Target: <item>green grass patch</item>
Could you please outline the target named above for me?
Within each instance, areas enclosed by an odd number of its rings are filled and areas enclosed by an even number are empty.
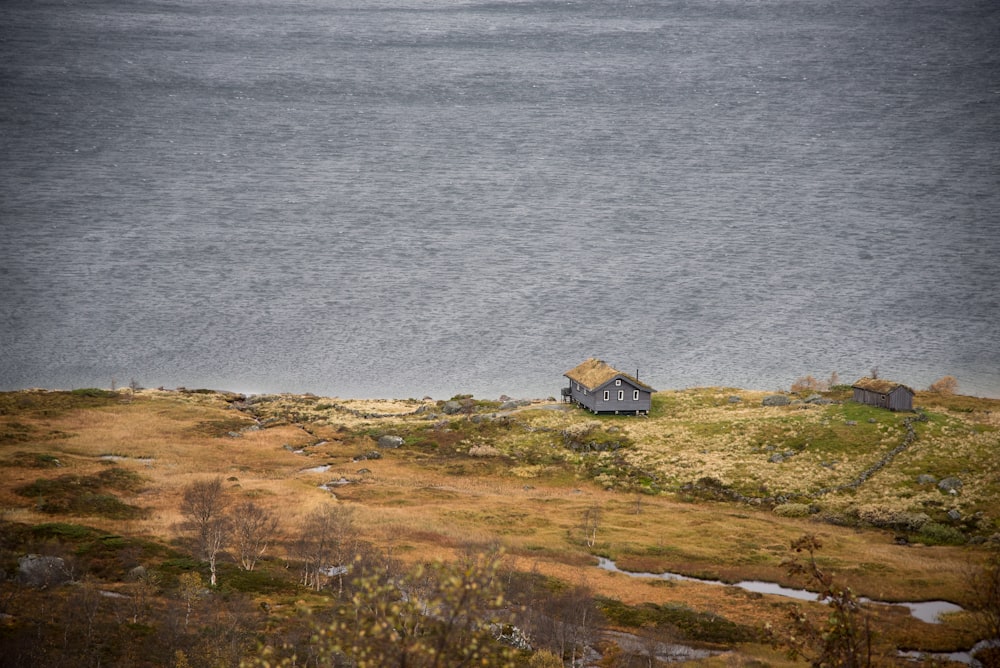
[[[248,418],[234,417],[225,419],[209,420],[200,422],[192,429],[195,433],[212,437],[224,437],[228,436],[232,433],[238,433],[256,423]]]
[[[599,597],[597,603],[607,619],[613,623],[626,627],[637,628],[652,626],[678,629],[685,639],[706,642],[727,644],[754,641],[758,636],[757,631],[753,628],[738,624],[718,615],[694,611],[682,604],[670,604],[660,605],[648,603],[637,606],[629,606],[617,600]]]
[[[101,535],[101,531],[87,526],[70,523],[56,522],[51,523],[45,523],[31,527],[30,531],[36,538],[43,539],[55,538],[54,539],[76,542],[89,539]]]
[[[116,391],[106,390],[98,388],[80,388],[69,391],[73,397],[89,398],[112,399],[118,399],[119,395]]]
[[[60,467],[62,464],[56,456],[46,453],[39,453],[20,451],[14,453],[8,458],[0,462],[0,465],[13,467],[47,469]],[[0,436],[0,441],[2,441],[2,436]]]
[[[251,571],[246,571],[227,564],[218,577],[223,590],[255,594],[270,594],[289,593],[296,590],[296,584],[290,581],[285,577],[281,577],[262,569]]]
[[[186,572],[197,571],[201,568],[201,563],[193,558],[188,556],[177,556],[163,561],[159,567],[162,572],[175,575]]]
[[[30,390],[7,392],[0,392],[0,415],[14,415],[42,417],[55,417],[73,409],[102,407],[117,404],[120,400],[119,393],[95,388],[85,388],[80,390],[66,391]]]
[[[114,519],[137,519],[147,516],[148,510],[123,502],[108,490],[127,492],[139,490],[142,484],[142,478],[133,472],[113,466],[89,477],[69,474],[50,479],[41,478],[13,490],[21,496],[36,499],[38,509],[44,513],[78,516],[98,516]]]
[[[960,529],[935,522],[926,522],[916,534],[912,536],[912,541],[928,545],[963,545],[967,542],[967,538]]]

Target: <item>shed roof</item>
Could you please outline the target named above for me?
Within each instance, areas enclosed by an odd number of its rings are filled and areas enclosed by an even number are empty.
[[[633,376],[615,369],[603,361],[595,358],[590,358],[573,369],[563,374],[573,381],[590,389],[594,389],[618,377],[624,378],[637,387],[647,390],[651,392],[655,391],[652,387],[640,381]]]
[[[912,394],[915,394],[912,389],[900,383],[884,379],[880,379],[865,377],[855,381],[852,387],[883,394],[887,394],[898,388],[902,387]]]

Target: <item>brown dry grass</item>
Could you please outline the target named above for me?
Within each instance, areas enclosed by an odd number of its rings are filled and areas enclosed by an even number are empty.
[[[79,522],[124,534],[172,539],[179,534],[179,507],[182,488],[196,479],[220,475],[237,495],[246,496],[278,513],[289,536],[309,512],[324,503],[351,504],[367,538],[406,560],[448,558],[468,543],[502,542],[516,567],[592,588],[596,593],[628,603],[679,603],[751,626],[783,621],[788,601],[711,585],[643,580],[598,570],[594,553],[614,558],[622,568],[638,571],[670,571],[731,581],[761,579],[796,586],[782,567],[790,542],[804,533],[817,533],[824,544],[820,560],[860,594],[884,600],[964,599],[967,566],[980,555],[969,547],[907,547],[894,544],[889,534],[818,524],[808,519],[783,518],[763,509],[728,504],[683,502],[672,495],[638,496],[577,477],[564,466],[519,464],[503,457],[461,457],[461,476],[440,455],[404,448],[376,460],[354,461],[355,456],[375,446],[370,436],[355,431],[374,424],[389,432],[423,419],[407,416],[419,402],[352,402],[352,411],[400,415],[396,418],[361,418],[350,412],[328,410],[307,430],[293,423],[225,435],[255,423],[216,395],[144,392],[132,402],[57,412],[0,415],[0,425],[29,424],[36,435],[60,432],[62,436],[0,443],[0,462],[21,451],[56,456],[64,466],[47,469],[5,465],[0,500],[6,519],[30,523],[52,521],[12,489],[37,478],[97,471],[110,465],[104,454],[124,457],[113,464],[136,471],[146,479],[145,488],[125,501],[153,510],[148,519],[125,522],[86,517]],[[670,414],[645,420],[595,420],[624,430],[636,445],[626,456],[690,476],[716,475],[724,479],[738,474],[731,460],[749,453],[747,433],[789,416],[792,430],[824,420],[822,409],[761,409],[762,393],[713,388],[673,393],[665,400]],[[953,646],[964,631],[950,624],[929,626],[890,612],[881,612],[893,637],[929,649]],[[571,411],[528,410],[518,416],[536,429],[560,431],[590,418]],[[581,516],[596,505],[603,515],[593,552],[582,541]],[[963,457],[979,450],[996,432],[962,435]],[[939,430],[920,443],[923,449],[948,437]],[[349,483],[324,492],[318,485],[343,478]],[[789,467],[779,475],[802,480],[805,471]],[[700,424],[723,424],[728,428],[706,435]],[[995,425],[994,415],[977,415],[978,424]],[[320,474],[306,470],[321,464],[331,467]],[[910,473],[886,473],[889,483]],[[852,503],[877,495],[865,490]],[[879,503],[896,502],[884,494],[876,497]],[[727,400],[734,394],[744,400],[736,405]],[[516,442],[519,432],[502,438]]]

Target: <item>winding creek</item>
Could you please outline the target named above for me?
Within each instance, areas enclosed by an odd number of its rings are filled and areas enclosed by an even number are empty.
[[[722,581],[696,578],[669,572],[662,573],[636,572],[620,569],[614,561],[603,557],[598,557],[598,567],[607,571],[624,574],[630,577],[678,581],[687,581],[711,585],[734,586],[747,591],[765,594],[777,595],[804,601],[818,601],[817,593],[802,589],[789,588],[769,582],[750,580],[731,584]],[[887,602],[861,597],[861,602],[885,605],[894,605],[906,607],[915,618],[927,623],[936,624],[941,622],[939,615],[963,611],[962,607],[947,601],[937,600],[918,602]],[[923,656],[977,665],[972,658],[972,652],[984,643],[981,643],[968,652],[936,653],[901,652],[901,656],[918,659]]]
[[[695,582],[712,585],[733,586],[752,592],[777,595],[800,600],[817,601],[817,593],[802,589],[791,588],[768,582],[749,580],[731,584],[717,580],[699,579],[668,572],[662,573],[633,572],[620,569],[614,561],[600,556],[598,565],[601,569],[627,575],[631,577]],[[939,600],[920,602],[905,602],[891,603],[860,597],[861,602],[889,605],[898,605],[908,608],[913,616],[927,623],[940,623],[939,615],[947,613],[959,612],[963,610],[960,606],[947,601]]]

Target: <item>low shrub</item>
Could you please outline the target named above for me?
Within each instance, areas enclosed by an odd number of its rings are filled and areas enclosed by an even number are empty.
[[[738,624],[716,614],[695,611],[683,605],[677,604],[660,605],[649,603],[638,606],[629,606],[615,599],[598,598],[597,603],[608,620],[614,623],[633,628],[639,628],[649,625],[674,627],[687,639],[715,643],[730,643],[749,642],[757,638],[757,632],[752,628]]]
[[[967,541],[966,536],[957,528],[951,527],[935,522],[926,522],[914,537],[914,541],[928,545],[964,545]]]
[[[861,506],[856,511],[857,517],[860,522],[874,527],[907,532],[920,531],[923,526],[931,520],[927,514],[894,510],[879,506]]]
[[[773,512],[782,517],[808,517],[811,513],[811,508],[809,505],[800,503],[786,503],[774,507]]]
[[[106,490],[133,491],[141,486],[142,478],[135,473],[117,467],[104,470],[93,476],[82,476],[70,474],[51,479],[41,478],[13,490],[20,496],[37,499],[37,508],[43,513],[83,516],[100,516],[112,519],[136,519],[148,516],[148,510],[125,503]]]
[[[70,523],[54,522],[40,524],[31,528],[31,533],[37,538],[43,539],[48,538],[56,538],[62,540],[69,540],[74,541],[88,539],[98,535],[100,533],[97,529]]]
[[[286,592],[295,590],[295,584],[283,579],[276,577],[271,574],[261,570],[249,571],[234,569],[230,572],[226,572],[220,579],[225,589],[246,593],[265,594],[272,594]]]
[[[100,388],[79,388],[70,391],[70,394],[76,397],[99,398],[118,398],[119,394],[115,391],[99,389]]]

